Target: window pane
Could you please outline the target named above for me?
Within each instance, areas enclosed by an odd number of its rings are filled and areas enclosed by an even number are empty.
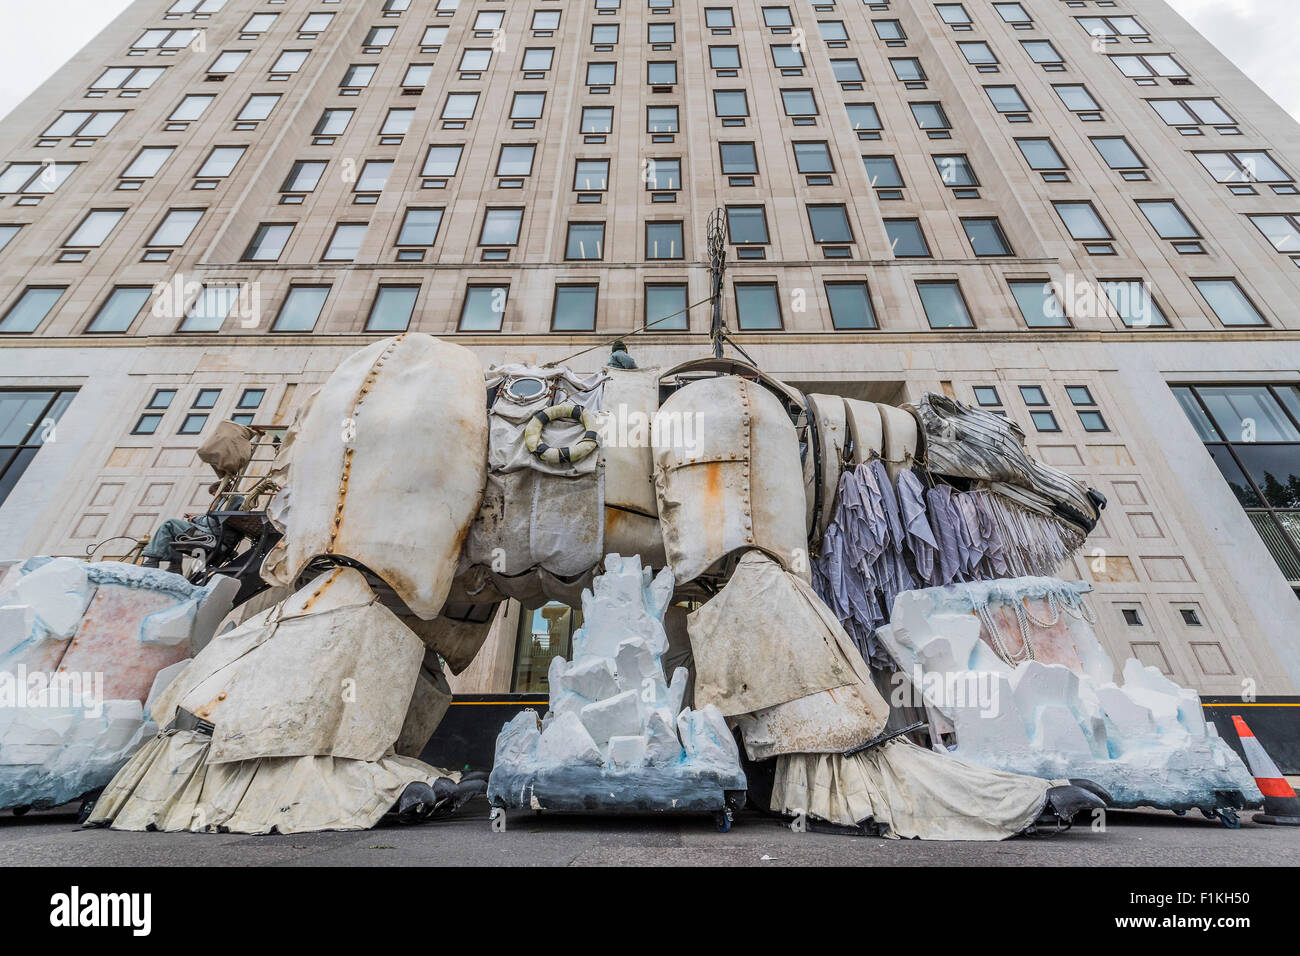
[[[524,120],[541,118],[544,110],[545,98],[545,93],[517,93],[514,97],[511,114],[511,118]]]
[[[424,177],[448,177],[456,174],[463,149],[459,144],[450,146],[431,146],[428,153],[422,173]]]
[[[972,327],[972,322],[956,282],[929,282],[916,284],[930,327],[937,328]]]
[[[808,207],[808,215],[814,242],[825,243],[848,243],[854,241],[844,205],[819,205]]]
[[[1086,202],[1058,202],[1053,205],[1073,238],[1083,240],[1107,239],[1111,238],[1109,231],[1091,205]]]
[[[77,248],[99,247],[126,213],[120,210],[94,210],[86,216],[73,234],[65,242],[66,246]]]
[[[683,225],[679,222],[646,223],[646,258],[651,259],[683,259]]]
[[[1198,386],[1197,390],[1223,435],[1231,442],[1300,442],[1300,433],[1287,417],[1280,404],[1265,386],[1222,387],[1216,386]]]
[[[595,326],[597,287],[592,285],[558,286],[556,292],[552,328],[557,331],[585,331],[594,330]]]
[[[1196,230],[1172,201],[1137,201],[1139,207],[1160,237],[1170,239],[1196,238],[1198,234]]]
[[[25,333],[34,331],[48,315],[67,287],[41,288],[29,287],[9,310],[0,322],[0,333]]]
[[[866,282],[839,282],[829,283],[825,286],[833,324],[836,329],[863,329],[876,328],[877,325]]]
[[[152,288],[130,287],[117,287],[105,301],[88,327],[86,331],[90,333],[114,333],[127,331],[132,323],[152,294]]]
[[[1020,139],[1016,141],[1019,148],[1032,169],[1039,170],[1061,170],[1067,167],[1050,140],[1045,139]]]
[[[746,174],[757,174],[756,152],[752,143],[720,143],[719,147],[722,167],[722,172],[727,175]]]
[[[436,239],[443,213],[442,209],[408,209],[397,242],[398,246],[432,246]]]
[[[864,156],[862,158],[869,183],[874,188],[901,188],[904,184],[895,159],[891,156],[882,156],[872,157]]]
[[[817,142],[815,143],[793,143],[793,149],[797,168],[800,173],[807,174],[833,173],[834,169],[828,148],[826,143]]]
[[[312,331],[320,316],[330,290],[330,286],[295,286],[290,289],[273,327],[273,331]]]
[[[893,254],[897,257],[928,257],[930,252],[919,223],[915,220],[885,220],[884,223]]]
[[[1265,320],[1235,281],[1230,279],[1204,280],[1193,280],[1196,286],[1223,324],[1229,326],[1249,326],[1266,324]]]
[[[1005,256],[1013,254],[996,218],[973,218],[962,220],[963,226],[973,250],[977,256]]]
[[[203,215],[203,210],[171,210],[148,242],[148,246],[176,247],[184,244]]]
[[[603,254],[604,223],[570,223],[566,247],[566,259],[601,259]]]
[[[743,330],[769,330],[782,328],[781,315],[776,284],[736,284],[735,291],[738,322],[738,327]]]
[[[239,297],[239,288],[234,286],[205,286],[195,302],[187,313],[180,326],[180,331],[218,332],[231,312]]]
[[[766,244],[769,240],[764,210],[762,206],[727,206],[728,230],[732,244]]]
[[[485,214],[479,245],[513,245],[517,242],[522,218],[522,209],[489,209]]]
[[[688,315],[682,311],[687,307],[687,286],[683,284],[647,284],[645,288],[645,313],[647,326],[656,331],[675,330],[688,330]]]
[[[419,291],[419,286],[384,286],[379,289],[366,326],[367,331],[402,331],[408,328]]]
[[[500,331],[508,294],[508,286],[471,286],[467,290],[459,327],[463,331]]]
[[[1036,281],[1018,281],[1010,283],[1011,290],[1026,324],[1031,327],[1051,327],[1068,326],[1069,322],[1049,283]]]
[[[1131,327],[1167,326],[1168,322],[1142,281],[1103,281],[1102,285],[1108,298],[1125,325]]]
[[[367,229],[369,224],[341,224],[336,229],[329,246],[323,258],[327,260],[338,261],[353,261],[358,254]]]

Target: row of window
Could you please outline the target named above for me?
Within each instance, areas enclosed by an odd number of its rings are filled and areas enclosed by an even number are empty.
[[[246,285],[207,284],[185,311],[178,332],[218,332],[236,315],[246,329],[260,326],[260,304],[252,299]],[[1099,281],[1095,301],[1077,306],[1100,311],[1104,305],[1129,328],[1160,328],[1170,323],[1141,279],[1107,279]],[[1070,327],[1071,319],[1053,283],[1040,279],[1007,278],[1008,290],[1028,328]],[[929,326],[935,329],[972,328],[976,327],[957,279],[918,279],[914,285]],[[745,331],[771,331],[785,328],[777,283],[737,281],[733,284],[738,328]],[[833,327],[842,330],[876,329],[879,325],[866,281],[825,281],[824,287]],[[1225,327],[1262,326],[1266,320],[1233,278],[1200,278],[1191,280]],[[126,333],[155,293],[155,286],[115,286],[86,327],[86,334]],[[595,331],[598,284],[586,282],[557,283],[552,312],[552,331]],[[421,289],[420,283],[384,283],[378,289],[366,323],[365,331],[388,332],[408,329]],[[270,329],[274,332],[310,332],[316,327],[332,287],[328,284],[293,284]],[[500,332],[510,284],[470,284],[463,301],[458,326],[459,331]],[[645,283],[644,321],[658,330],[687,330],[687,284],[679,282],[649,282]],[[0,333],[32,333],[52,313],[67,286],[28,286],[0,320]],[[600,242],[596,235],[578,241]]]
[[[222,388],[200,388],[196,394],[190,407],[181,418],[177,431],[181,435],[196,435],[201,433],[217,405],[222,392]],[[132,430],[132,435],[152,435],[157,433],[163,421],[165,413],[171,408],[178,393],[174,388],[156,389]],[[266,388],[245,388],[241,392],[234,411],[228,416],[229,420],[244,425],[252,425],[267,393]]]

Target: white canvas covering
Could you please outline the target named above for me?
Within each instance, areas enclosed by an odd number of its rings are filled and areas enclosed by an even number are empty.
[[[1003,840],[1031,826],[1045,807],[1048,788],[1066,781],[1052,781],[986,769],[951,756],[928,751],[900,738],[847,758],[837,754],[812,755],[800,754],[778,757],[771,809],[790,814],[802,813],[845,826],[871,820],[888,828],[884,834],[892,838],[981,841]]]
[[[444,605],[464,538],[480,502],[486,469],[487,422],[481,364],[470,350],[426,334],[406,333],[375,343],[345,359],[317,393],[293,440],[287,498],[276,505],[274,517],[286,525],[285,562],[279,579],[291,584],[314,556],[331,555],[355,559],[382,578],[419,618],[434,618]],[[270,568],[278,565],[274,553],[267,558]]]
[[[389,751],[402,729],[424,655],[424,645],[386,608],[378,604],[359,571],[342,567],[319,577],[282,604],[213,639],[158,700],[156,718],[165,727],[180,707],[215,725],[210,764],[269,757],[328,756],[374,761]]]
[[[450,700],[445,685],[420,640],[374,598],[359,570],[337,568],[318,577],[283,602],[213,640],[153,704],[160,724],[166,727],[182,708],[212,725],[212,731],[168,728],[144,746],[107,786],[89,822],[122,829],[205,830],[221,826],[234,832],[255,833],[368,828],[393,805],[407,784],[450,775],[394,751],[414,751]]]
[[[576,462],[548,463],[529,452],[524,442],[524,430],[535,413],[548,407],[571,402],[595,413],[601,409],[602,389],[607,374],[603,371],[584,376],[562,367],[545,368],[518,364],[490,367],[486,376],[489,385],[501,385],[491,409],[489,467],[493,473],[502,474],[528,469],[556,476],[591,474],[596,470],[598,458],[595,454]],[[547,425],[542,438],[552,447],[574,444],[586,431],[580,422],[562,421]],[[529,399],[516,398],[510,393],[509,384],[517,379],[535,379],[543,383],[543,389],[536,397]]]

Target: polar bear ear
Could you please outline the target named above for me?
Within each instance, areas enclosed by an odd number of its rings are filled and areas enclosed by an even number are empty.
[[[648,608],[656,617],[662,618],[672,599],[676,583],[671,567],[664,567],[651,583],[646,593]]]

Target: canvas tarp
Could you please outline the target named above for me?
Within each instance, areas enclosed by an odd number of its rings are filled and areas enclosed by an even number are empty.
[[[110,824],[120,830],[202,831],[218,827],[237,833],[261,834],[274,829],[283,834],[321,830],[360,830],[374,826],[410,783],[448,776],[457,781],[459,775],[436,770],[413,758],[391,755],[374,762],[319,756],[259,759],[214,765],[206,762],[212,738],[193,731],[170,731],[153,738],[120,771],[98,801],[88,823],[94,825]]]
[[[424,657],[424,645],[389,610],[376,602],[359,571],[340,568],[321,576],[285,602],[214,638],[155,703],[155,717],[165,727],[180,707],[215,725],[210,764],[268,757],[330,756],[373,761],[388,753],[401,732]]]
[[[197,449],[199,459],[212,467],[219,479],[239,474],[250,462],[252,455],[252,439],[254,432],[248,427],[228,420],[218,422],[211,436]]]
[[[1063,783],[982,768],[949,755],[919,748],[901,737],[850,757],[834,754],[797,754],[778,757],[771,809],[789,814],[805,813],[815,818],[849,826],[869,819],[886,828],[888,837],[945,840],[988,841],[1006,839],[1032,825],[1045,807],[1048,788]]]
[[[701,705],[714,704],[728,717],[750,713],[851,684],[864,683],[878,699],[865,666],[840,625],[801,576],[784,570],[762,552],[752,550],[743,555],[727,585],[711,600],[688,617],[688,624],[697,671],[696,696]],[[881,725],[887,715],[883,701],[879,704]]]

